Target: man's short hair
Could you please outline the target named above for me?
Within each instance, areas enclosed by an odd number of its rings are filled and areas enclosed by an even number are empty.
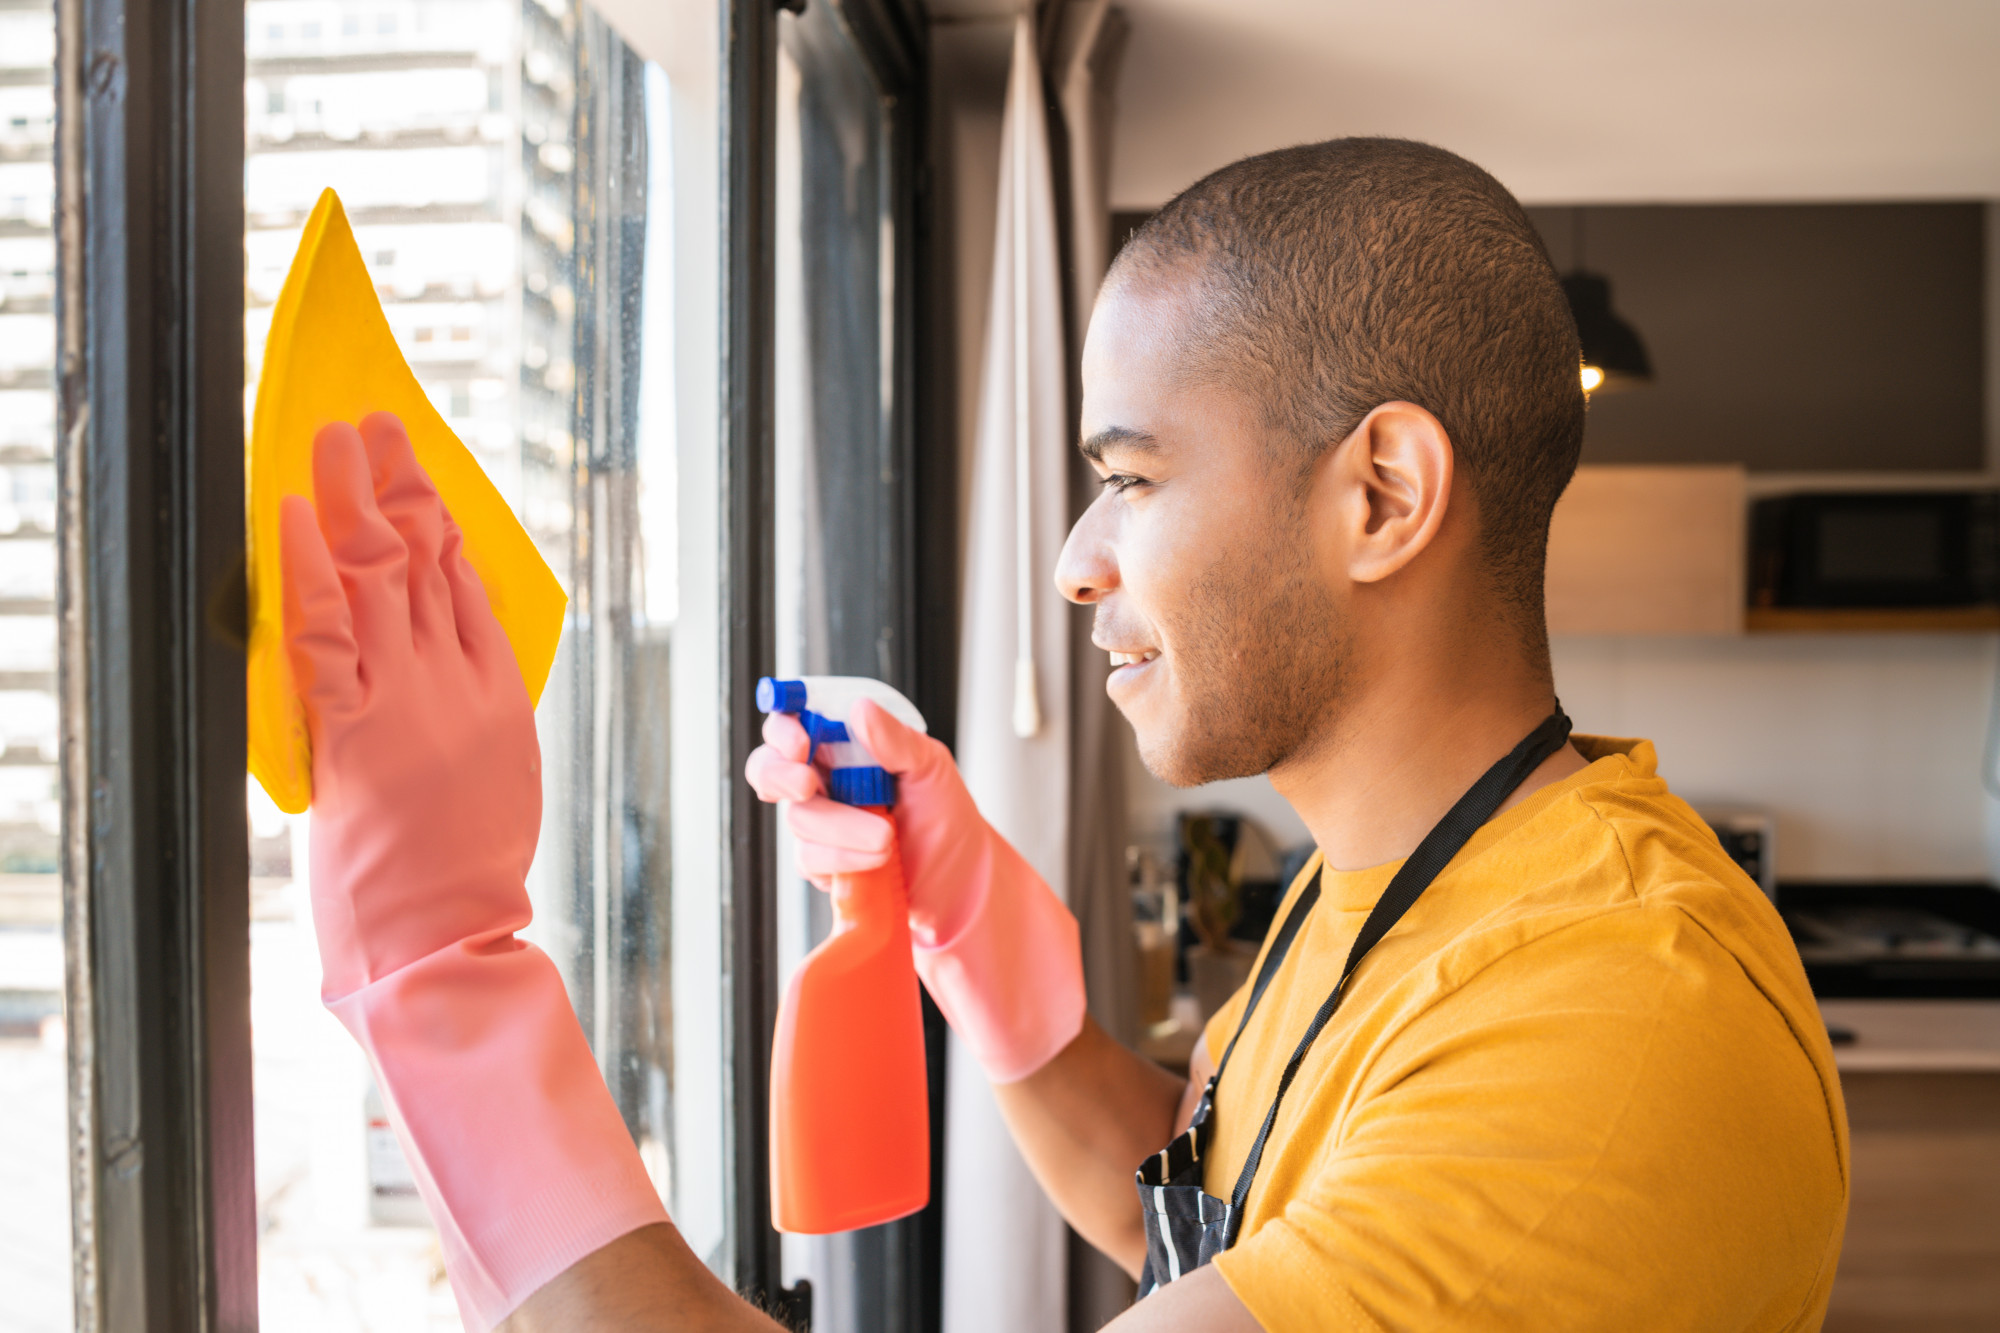
[[[1579,459],[1585,410],[1576,327],[1548,252],[1517,201],[1491,174],[1461,157],[1431,145],[1391,138],[1344,138],[1260,154],[1223,167],[1176,196],[1134,233],[1117,258],[1113,273],[1195,274],[1202,312],[1192,350],[1201,369],[1247,388],[1270,405],[1270,424],[1312,458],[1346,438],[1372,408],[1397,399],[1423,406],[1444,425],[1479,509],[1481,548],[1500,592],[1534,643],[1542,642],[1542,585],[1549,518]]]

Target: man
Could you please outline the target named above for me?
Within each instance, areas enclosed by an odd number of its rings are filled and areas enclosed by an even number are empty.
[[[1083,1015],[1074,924],[1024,862],[980,819],[941,746],[862,706],[851,724],[901,786],[895,817],[923,979],[990,1078],[1023,1154],[1073,1227],[1132,1272],[1148,1291],[1117,1330],[1818,1328],[1845,1220],[1847,1134],[1827,1039],[1783,924],[1686,806],[1665,790],[1648,743],[1575,738],[1555,704],[1540,597],[1548,518],[1577,461],[1584,415],[1575,332],[1551,265],[1519,207],[1492,177],[1441,149],[1363,138],[1289,149],[1225,167],[1168,204],[1121,253],[1094,312],[1084,356],[1083,449],[1106,486],[1072,533],[1056,576],[1066,596],[1096,606],[1095,640],[1115,665],[1107,686],[1155,773],[1182,786],[1265,771],[1310,827],[1320,853],[1289,892],[1253,983],[1212,1019],[1185,1084],[1115,1043]],[[427,1197],[490,1292],[481,1309],[512,1329],[773,1328],[713,1280],[619,1170],[617,1152],[563,1167],[606,1182],[585,1221],[493,1225],[481,1189],[444,1180],[465,1144],[452,1143]],[[294,657],[304,683],[367,669],[369,648],[331,631],[351,563],[380,562],[350,536],[374,502],[353,462],[321,483],[323,544],[299,507],[287,513],[288,568],[299,568]],[[825,801],[795,724],[775,717],[748,773],[766,799],[787,800],[804,871],[818,877],[880,863],[890,843],[881,818]],[[450,541],[393,514],[423,511],[394,449],[369,441],[376,486],[418,569],[437,551],[469,654],[485,632]],[[366,707],[307,685],[320,789],[342,782],[339,727]],[[431,1087],[420,1060],[376,1058],[395,1103],[419,1122]],[[355,800],[374,819],[412,819],[409,783],[395,801]],[[501,940],[513,917],[499,910],[465,926],[467,939]]]

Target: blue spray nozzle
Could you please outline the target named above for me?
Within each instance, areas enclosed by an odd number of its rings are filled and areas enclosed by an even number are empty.
[[[899,692],[880,682],[864,678],[810,676],[793,679],[766,676],[758,681],[755,697],[758,708],[765,713],[784,713],[797,717],[809,740],[807,762],[824,761],[827,796],[850,805],[886,806],[895,804],[896,781],[849,732],[845,723],[853,706],[865,697],[905,725],[921,733],[926,730],[921,714]]]
[[[805,710],[807,703],[807,686],[803,680],[766,677],[759,679],[755,698],[758,709],[764,713],[780,712],[796,715]]]

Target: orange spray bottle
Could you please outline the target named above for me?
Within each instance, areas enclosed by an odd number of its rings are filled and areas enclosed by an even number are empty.
[[[929,1117],[919,984],[913,964],[907,894],[899,854],[876,870],[833,879],[833,933],[804,959],[792,976],[780,1007],[772,1055],[770,1131],[773,1221],[779,1231],[798,1234],[824,1234],[875,1225],[918,1212],[929,1200]],[[866,697],[915,730],[926,730],[921,714],[898,692],[874,680],[846,677],[759,680],[756,700],[761,711],[793,713],[806,728],[815,760],[824,765],[828,797],[888,817],[895,800],[894,780],[844,728],[850,706]]]

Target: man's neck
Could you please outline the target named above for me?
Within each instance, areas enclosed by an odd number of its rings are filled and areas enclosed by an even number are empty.
[[[1548,715],[1555,700],[1548,672],[1519,654],[1465,651],[1466,645],[1433,644],[1432,650],[1395,663],[1379,663],[1354,684],[1322,738],[1270,772],[1273,785],[1299,813],[1331,868],[1359,870],[1406,857],[1483,772],[1510,751]],[[1538,788],[1581,770],[1587,762],[1567,744],[1528,777],[1501,808],[1512,805]]]

